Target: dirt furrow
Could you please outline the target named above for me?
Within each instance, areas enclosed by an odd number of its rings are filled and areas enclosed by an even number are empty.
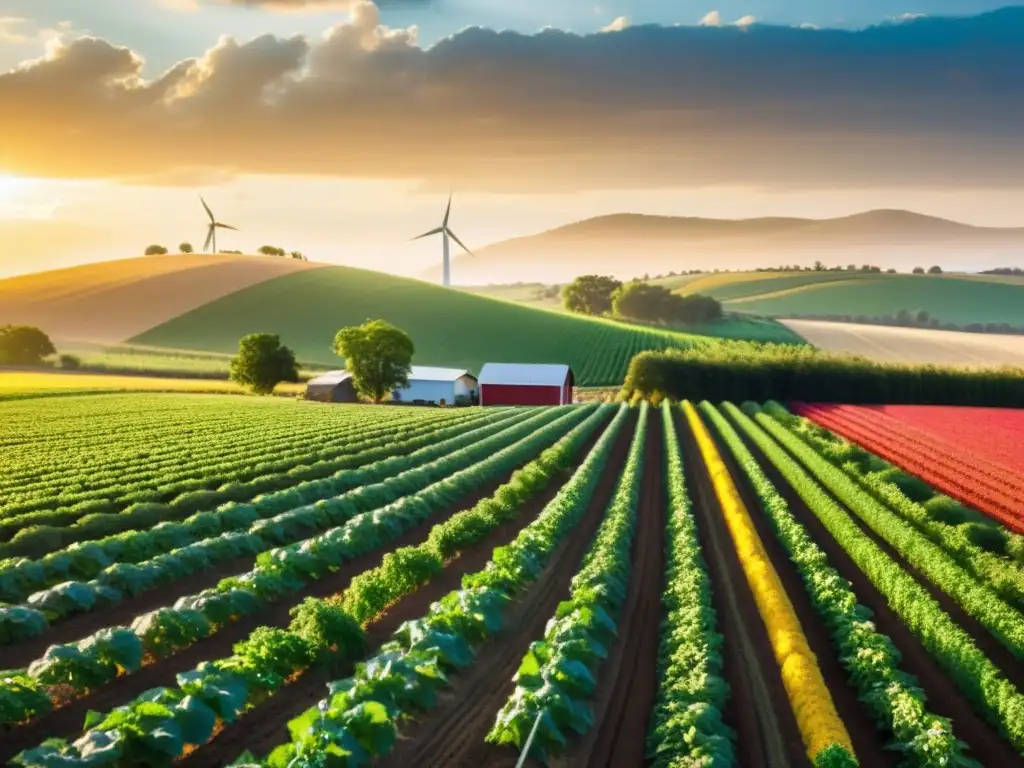
[[[205,768],[226,765],[247,749],[261,756],[291,739],[286,724],[324,697],[328,682],[351,675],[354,667],[350,662],[308,672],[220,732],[212,741],[196,750],[178,764],[184,768]],[[370,642],[367,656],[372,655],[403,622],[421,617],[428,611],[430,605],[460,587],[462,576],[481,570],[491,558],[494,549],[509,543],[536,518],[584,459],[607,425],[594,433],[581,448],[570,468],[552,478],[548,486],[522,508],[516,518],[491,531],[484,540],[446,563],[444,571],[421,588],[401,599],[368,627]],[[384,555],[379,553],[374,568]]]
[[[691,496],[713,589],[715,607],[723,637],[724,675],[730,686],[731,694],[725,714],[727,723],[737,732],[737,760],[744,768],[775,768],[795,766],[806,768],[810,765],[767,633],[733,544],[709,475],[688,423],[677,414],[677,428],[684,452],[687,483]]]
[[[891,639],[901,654],[900,668],[915,678],[926,696],[929,710],[952,720],[955,735],[970,746],[969,755],[985,766],[1023,766],[1024,762],[1000,736],[996,730],[976,713],[954,683],[935,661],[899,616],[891,609],[883,596],[760,449],[741,432],[741,436],[772,483],[788,504],[793,514],[808,530],[815,541],[825,552],[831,565],[851,584],[859,602],[873,612],[872,620],[878,631]],[[854,521],[859,520],[852,513],[847,512]]]
[[[530,643],[542,636],[545,624],[568,593],[569,584],[595,534],[612,495],[635,429],[636,417],[633,413],[620,434],[591,501],[581,521],[553,555],[547,567],[534,584],[514,604],[505,615],[505,629],[479,650],[473,667],[451,679],[452,687],[441,697],[436,708],[402,730],[399,741],[391,753],[377,763],[377,768],[479,768],[486,765],[491,749],[484,739],[497,713],[514,689],[512,679]]]

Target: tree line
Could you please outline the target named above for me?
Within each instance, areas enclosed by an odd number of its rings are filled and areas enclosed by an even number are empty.
[[[257,252],[262,255],[289,258],[296,260],[308,261],[307,257],[299,250],[288,251],[276,246],[264,245],[259,248]],[[169,253],[168,248],[159,244],[153,244],[146,247],[144,255],[148,256],[159,255],[165,255]],[[181,242],[178,247],[178,252],[182,254],[194,254],[194,247],[188,242]],[[221,250],[220,254],[241,254],[241,251],[233,250]]]
[[[610,276],[594,275],[580,276],[562,290],[563,305],[570,311],[593,316],[610,316],[623,319],[668,324],[709,322],[722,319],[723,315],[721,303],[709,296],[697,295],[682,296],[664,287],[637,280],[624,283]]]
[[[876,325],[978,333],[1014,335],[1024,334],[1024,325],[1018,327],[1008,323],[990,322],[986,323],[976,322],[963,324],[941,321],[925,310],[910,310],[903,308],[892,314],[878,316],[826,314],[795,314],[787,315],[790,319],[813,320],[869,325]]]
[[[630,363],[625,384],[626,393],[642,396],[661,396],[676,399],[745,402],[764,402],[769,400],[863,404],[919,404],[1024,407],[1024,370],[1010,367],[970,369],[911,364],[881,363],[858,357],[824,353],[810,346],[760,345],[745,342],[724,342],[713,345],[638,354]]]

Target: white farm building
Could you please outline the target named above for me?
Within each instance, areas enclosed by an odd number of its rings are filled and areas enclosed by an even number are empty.
[[[396,390],[392,394],[392,400],[397,402],[421,404],[442,404],[450,406],[456,404],[470,404],[476,399],[478,388],[477,378],[464,369],[457,369],[421,366],[412,366],[407,386]]]

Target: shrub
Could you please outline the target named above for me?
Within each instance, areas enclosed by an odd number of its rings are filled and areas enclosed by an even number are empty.
[[[164,255],[168,253],[168,249],[161,245],[157,244],[153,244],[146,248],[144,254],[148,256],[151,255]]]
[[[69,354],[61,354],[59,357],[59,362],[60,368],[67,370],[78,370],[81,366],[81,361],[79,357]]]

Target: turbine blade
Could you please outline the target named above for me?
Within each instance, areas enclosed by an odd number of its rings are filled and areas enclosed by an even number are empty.
[[[416,237],[412,238],[412,240],[416,240],[420,239],[437,234],[439,234],[443,232],[445,228],[442,226],[424,233]]]
[[[215,223],[215,218],[210,208],[205,201],[201,195],[200,197],[202,204],[210,219],[211,223]]]
[[[232,226],[220,223],[215,223],[215,227],[227,229],[235,231],[239,231],[237,228]]]
[[[208,234],[204,244],[203,250],[208,253],[215,231],[215,227],[212,225],[208,227]]]
[[[444,216],[442,227],[446,227],[448,223],[451,210],[452,197],[452,193],[450,191],[449,199],[445,215]]]
[[[457,243],[468,253],[472,256],[475,256],[470,249],[463,244],[461,240],[456,236],[454,232],[449,229],[448,228],[447,232],[450,237]]]

